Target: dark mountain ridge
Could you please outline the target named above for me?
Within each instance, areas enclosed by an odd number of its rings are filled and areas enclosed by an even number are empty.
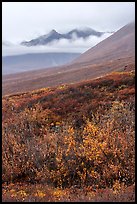
[[[33,39],[29,41],[25,41],[21,42],[21,45],[27,46],[31,46],[44,45],[51,43],[56,40],[56,41],[61,39],[74,40],[74,34],[75,36],[75,37],[79,38],[83,38],[84,39],[90,36],[95,36],[99,37],[105,33],[103,32],[99,32],[94,30],[90,28],[84,28],[82,29],[74,29],[68,32],[69,33],[61,34],[57,32],[57,31],[53,29],[52,31],[45,35],[40,36],[37,38]]]

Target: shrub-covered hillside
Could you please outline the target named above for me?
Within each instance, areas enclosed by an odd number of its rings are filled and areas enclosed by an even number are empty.
[[[135,103],[134,99],[135,93],[135,74],[132,72],[125,72],[114,73],[98,79],[70,85],[62,85],[57,87],[41,89],[36,91],[3,97],[2,102],[2,178],[3,182],[23,182],[52,184],[54,187],[69,188],[73,186],[77,186],[77,188],[90,187],[94,190],[98,189],[111,188],[115,190],[134,184],[135,180],[135,118],[134,114],[135,110]]]

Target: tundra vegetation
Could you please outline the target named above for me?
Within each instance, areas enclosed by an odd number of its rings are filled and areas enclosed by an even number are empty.
[[[2,171],[3,193],[3,201],[87,201],[135,201],[134,191],[135,187],[135,90],[135,73],[131,71],[129,72],[116,72],[95,80],[90,80],[75,84],[69,85],[63,85],[51,88],[45,88],[29,92],[2,97]]]

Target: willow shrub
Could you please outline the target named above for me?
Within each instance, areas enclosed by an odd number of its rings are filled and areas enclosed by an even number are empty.
[[[112,187],[117,183],[120,185],[130,185],[134,183],[135,179],[135,146],[134,108],[132,104],[123,102],[114,101],[112,104],[110,109],[102,116],[99,111],[96,114],[96,120],[92,121],[87,118],[83,127],[79,129],[72,127],[70,120],[67,123],[57,122],[54,128],[47,128],[51,125],[47,121],[46,113],[39,110],[34,110],[31,112],[26,111],[24,114],[20,113],[20,120],[15,120],[12,129],[8,128],[8,124],[3,125],[2,150],[2,175],[3,181],[15,181],[44,182],[52,184],[57,187],[69,187],[76,184],[78,187],[89,186],[93,187],[95,189],[99,188]]]

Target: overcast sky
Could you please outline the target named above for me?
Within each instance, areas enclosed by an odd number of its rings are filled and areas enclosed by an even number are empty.
[[[123,26],[128,23],[135,20],[135,2],[2,2],[2,40],[11,42],[16,44],[24,40],[30,40],[41,35],[46,34],[53,29],[61,33],[64,33],[74,28],[86,26],[94,29],[98,31],[115,31]],[[81,46],[82,42],[79,42],[76,46]]]

